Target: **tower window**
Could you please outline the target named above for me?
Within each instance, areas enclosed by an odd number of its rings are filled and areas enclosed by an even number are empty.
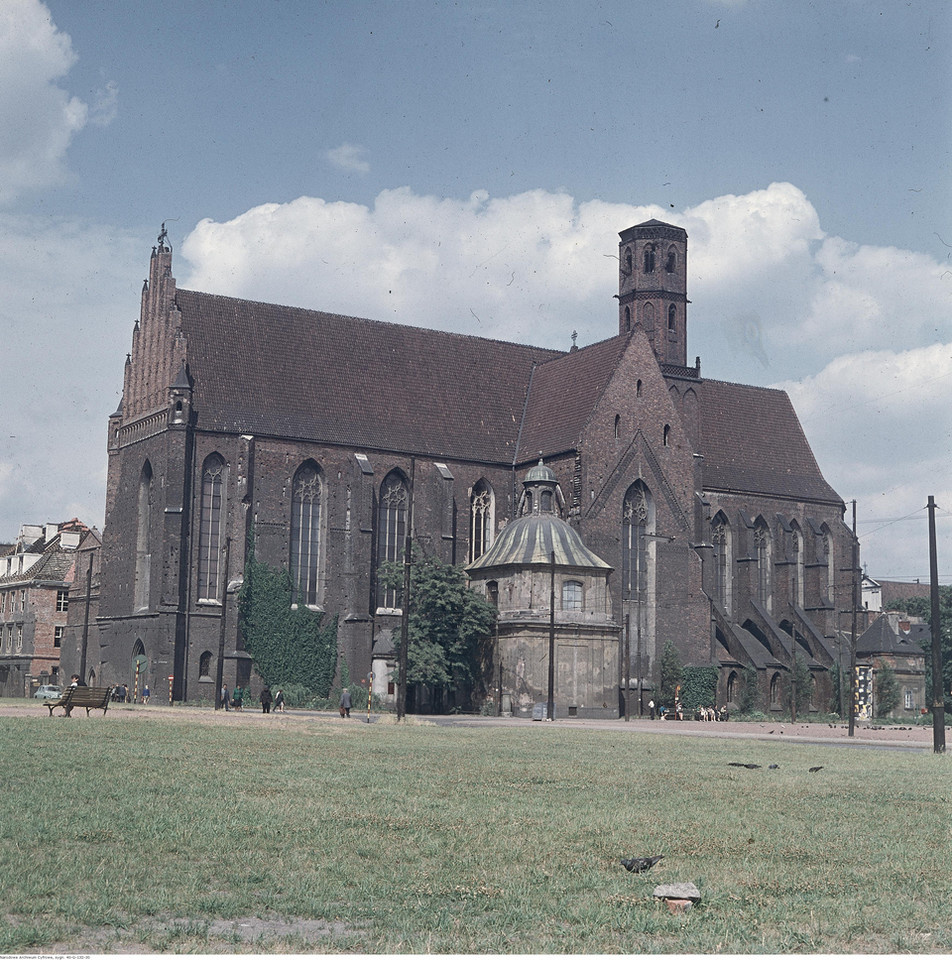
[[[643,259],[644,267],[644,273],[649,274],[654,272],[655,268],[655,246],[652,244],[647,244],[644,249]]]
[[[676,328],[676,322],[677,312],[675,304],[670,304],[668,308],[668,331],[674,332]]]
[[[624,314],[625,328],[626,332],[631,330],[631,314],[630,309],[627,305],[624,310]]]
[[[675,272],[677,264],[677,257],[676,250],[673,246],[668,249],[665,265],[665,269],[667,273],[671,273]]]
[[[220,553],[224,512],[225,461],[219,454],[212,454],[205,462],[202,474],[202,489],[199,540],[198,600],[218,600],[220,569]]]
[[[630,247],[626,249],[625,258],[625,269],[626,273],[630,275],[633,270],[633,258],[631,249]]]

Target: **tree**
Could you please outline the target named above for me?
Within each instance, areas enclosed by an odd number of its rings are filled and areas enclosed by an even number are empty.
[[[410,573],[410,589],[408,625],[407,678],[409,684],[426,684],[440,693],[451,688],[478,694],[480,684],[491,666],[493,637],[497,614],[496,606],[468,587],[463,569],[424,553],[414,544]],[[388,562],[380,568],[380,582],[383,587],[402,589],[404,573],[402,562]]]
[[[752,712],[757,708],[758,680],[757,669],[745,665],[741,672],[743,680],[738,699],[738,713],[747,714]]]
[[[898,681],[894,670],[886,661],[878,660],[876,664],[876,670],[874,682],[874,700],[876,716],[881,718],[889,715],[898,705],[900,701],[900,693]]]
[[[288,570],[272,567],[255,559],[253,540],[250,540],[243,585],[239,594],[239,620],[246,648],[255,660],[258,671],[266,683],[273,686],[299,684],[321,697],[326,697],[330,691],[337,665],[337,617],[324,625],[324,614],[301,607],[292,610],[292,583]]]
[[[785,678],[787,700],[791,708],[791,717],[798,716],[809,706],[812,682],[812,676],[805,659],[795,652],[794,654],[792,671]]]
[[[673,707],[678,694],[678,689],[681,685],[683,673],[679,654],[673,643],[669,640],[665,644],[660,663],[660,704]]]

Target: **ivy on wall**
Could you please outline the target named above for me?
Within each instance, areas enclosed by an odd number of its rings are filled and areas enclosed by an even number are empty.
[[[714,666],[687,666],[682,669],[681,698],[685,711],[692,711],[701,707],[716,707],[718,676],[718,668]]]
[[[299,684],[318,696],[328,697],[337,666],[337,616],[326,622],[324,613],[301,607],[292,610],[292,585],[289,571],[273,567],[255,559],[253,541],[249,546],[243,585],[239,594],[239,617],[246,648],[254,659],[259,673],[265,682],[271,686]]]

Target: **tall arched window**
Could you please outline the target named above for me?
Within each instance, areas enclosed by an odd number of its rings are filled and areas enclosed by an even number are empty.
[[[470,562],[475,561],[487,551],[492,543],[494,504],[493,491],[487,482],[482,479],[474,485],[470,500]]]
[[[759,517],[754,529],[754,543],[756,560],[757,580],[757,598],[770,610],[771,584],[770,580],[771,546],[769,530],[764,519]]]
[[[381,487],[378,516],[378,532],[377,565],[403,559],[406,544],[409,497],[408,486],[400,473],[394,471],[385,478]],[[399,606],[401,593],[395,588],[382,590],[377,606],[391,609]]]
[[[825,546],[825,559],[827,567],[827,598],[832,602],[835,595],[835,568],[834,543],[832,534],[824,523],[823,529],[823,538]]]
[[[153,471],[148,460],[144,463],[140,476],[138,491],[137,526],[135,569],[134,605],[137,610],[148,608],[150,600],[151,536],[152,490]]]
[[[646,540],[652,515],[652,505],[649,491],[640,479],[627,492],[623,506],[622,531],[622,581],[623,599],[638,602],[644,602],[647,586]]]
[[[719,512],[712,521],[712,537],[714,570],[713,583],[714,598],[728,614],[731,609],[732,568],[730,527],[723,513]]]
[[[798,526],[795,522],[792,526],[791,541],[792,562],[791,573],[791,602],[795,605],[802,607],[804,600],[804,574],[803,537]]]
[[[209,456],[204,463],[202,473],[198,569],[198,600],[219,600],[222,531],[225,517],[225,493],[226,467],[224,459],[217,453]]]
[[[290,568],[292,584],[292,603],[313,606],[319,604],[319,575],[320,567],[322,483],[319,469],[314,461],[308,460],[297,470],[292,482],[292,503],[290,539]]]
[[[676,327],[677,312],[675,304],[670,304],[667,313],[668,332],[676,332]]]
[[[666,273],[671,273],[675,272],[677,264],[677,254],[675,246],[672,246],[668,248],[665,266]]]
[[[630,309],[627,305],[624,309],[624,313],[625,327],[626,332],[631,330],[631,314]]]
[[[645,330],[650,332],[654,330],[655,322],[655,309],[653,303],[647,302],[642,305],[642,325]]]
[[[624,264],[625,262],[625,271],[629,276],[632,272],[633,268],[633,260],[632,251],[630,247],[626,248],[625,257]]]
[[[199,668],[199,673],[200,679],[210,679],[211,675],[211,669],[212,655],[211,651],[205,651],[200,655]]]
[[[644,249],[643,259],[644,267],[644,273],[649,274],[654,272],[655,266],[655,248],[654,244],[647,244]]]

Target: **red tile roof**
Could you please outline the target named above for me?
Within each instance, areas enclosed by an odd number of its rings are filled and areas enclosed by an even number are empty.
[[[706,491],[745,492],[807,500],[842,503],[841,499],[823,477],[788,396],[780,390],[703,379],[696,386],[699,399],[700,431],[698,450],[703,456],[703,482]]]
[[[511,464],[532,366],[560,355],[559,351],[302,309],[179,290],[176,295],[188,344],[189,366],[195,385],[194,406],[201,428],[284,436],[373,449],[397,450],[455,459]]]

